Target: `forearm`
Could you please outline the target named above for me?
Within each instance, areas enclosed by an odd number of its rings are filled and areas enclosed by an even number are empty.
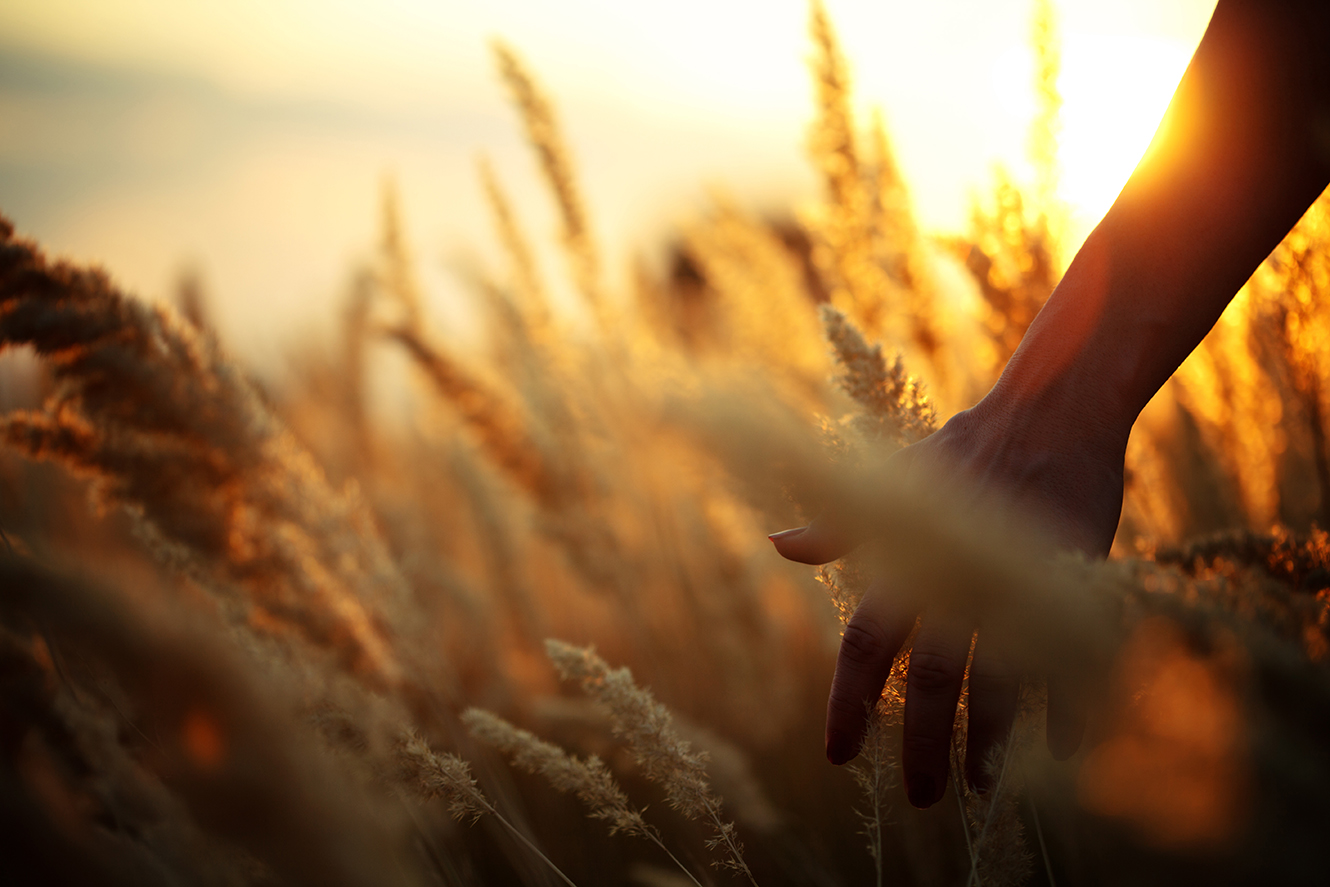
[[[1321,2],[1249,2],[1221,0],[1151,147],[1111,209],[1086,242],[987,399],[1009,412],[1081,425],[1081,433],[1110,438],[1123,444],[1135,416],[1211,327],[1231,298],[1330,180],[1330,18]]]

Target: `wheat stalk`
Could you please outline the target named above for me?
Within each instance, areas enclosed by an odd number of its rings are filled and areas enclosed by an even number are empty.
[[[984,765],[993,781],[993,788],[984,794],[969,793],[969,813],[977,831],[967,885],[988,884],[998,886],[1023,884],[1032,871],[1032,858],[1026,849],[1022,835],[1023,828],[1017,812],[1018,798],[1012,786],[1012,758],[1016,755],[1017,729],[1014,725],[1006,740],[990,751]]]
[[[822,306],[822,319],[836,359],[844,371],[838,380],[845,391],[862,409],[855,421],[869,444],[876,445],[886,443],[896,448],[918,441],[936,430],[936,412],[918,381],[908,375],[899,356],[889,367],[882,354],[881,345],[868,346],[862,334],[844,314],[831,306]]]
[[[895,775],[896,763],[891,747],[888,728],[894,718],[888,700],[880,699],[869,703],[868,727],[863,739],[858,760],[849,768],[864,797],[866,809],[857,811],[864,828],[863,833],[868,841],[868,849],[874,864],[877,887],[883,884],[883,831],[889,806],[888,794],[896,785]]]
[[[480,789],[474,778],[466,761],[450,753],[439,754],[433,751],[424,739],[414,734],[408,734],[400,740],[397,751],[399,770],[398,777],[404,786],[427,799],[444,798],[451,814],[457,820],[475,822],[484,814],[490,814],[557,875],[562,882],[572,887],[577,886],[551,859],[520,830],[497,810]]]
[[[589,306],[602,333],[609,333],[611,328],[600,280],[600,261],[572,163],[552,104],[539,87],[517,54],[503,42],[494,41],[492,47],[501,76],[508,88],[525,126],[529,143],[536,152],[540,168],[556,198],[562,224],[561,239],[567,255],[574,281]]]
[[[403,327],[419,335],[423,329],[422,296],[403,232],[400,203],[393,178],[385,178],[382,188],[380,241],[379,245],[378,280],[381,287],[400,308]]]
[[[462,720],[473,736],[510,757],[514,766],[527,772],[542,774],[558,791],[574,793],[589,808],[591,817],[608,822],[611,835],[619,832],[648,839],[661,849],[694,884],[701,885],[688,869],[666,846],[659,831],[643,819],[642,811],[632,808],[624,791],[613,778],[605,764],[597,756],[582,760],[487,711],[471,708],[463,713]]]
[[[289,631],[335,654],[347,669],[373,682],[392,683],[401,677],[400,664],[391,649],[388,611],[405,595],[405,585],[354,492],[334,493],[316,462],[267,407],[245,375],[229,362],[211,339],[164,308],[150,308],[122,294],[102,272],[48,260],[32,243],[15,238],[11,224],[0,218],[0,345],[31,345],[51,369],[59,387],[43,411],[16,411],[0,419],[0,439],[28,456],[58,461],[74,472],[93,479],[103,500],[127,507],[162,560],[214,578],[213,588],[226,596],[236,586],[244,590],[242,617],[277,634]]]
[[[709,849],[725,851],[718,864],[742,874],[752,884],[757,884],[744,858],[735,826],[721,816],[721,800],[713,791],[706,773],[705,757],[679,736],[670,713],[650,692],[637,686],[628,668],[613,669],[590,648],[581,648],[556,640],[546,640],[547,653],[564,679],[578,681],[585,690],[609,709],[615,734],[625,739],[646,776],[664,787],[669,805],[689,818],[710,823],[714,833],[708,844]]]
[[[482,157],[478,164],[478,171],[499,239],[508,257],[516,283],[515,288],[520,297],[521,314],[539,333],[549,325],[549,307],[532,252],[509,201],[488,159]]]
[[[1031,122],[1027,140],[1028,153],[1036,174],[1036,193],[1039,197],[1041,214],[1049,214],[1056,200],[1058,181],[1058,140],[1061,123],[1062,98],[1058,83],[1061,72],[1061,50],[1056,11],[1052,0],[1036,0],[1031,31],[1031,40],[1036,62],[1035,90],[1037,101],[1037,113]]]
[[[406,326],[386,330],[387,335],[403,346],[439,393],[450,402],[477,436],[484,451],[509,478],[540,502],[548,502],[556,493],[555,486],[539,447],[531,439],[517,410],[497,392],[483,383],[462,366]]]

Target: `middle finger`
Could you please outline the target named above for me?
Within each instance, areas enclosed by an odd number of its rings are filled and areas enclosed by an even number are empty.
[[[908,798],[915,807],[926,808],[937,802],[943,795],[948,775],[952,732],[973,630],[937,619],[924,617],[910,655],[904,713],[904,733],[902,760]]]

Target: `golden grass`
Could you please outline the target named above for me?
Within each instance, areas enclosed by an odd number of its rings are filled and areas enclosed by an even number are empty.
[[[1330,738],[1330,543],[1317,525],[1327,506],[1324,302],[1329,291],[1326,202],[1310,212],[1134,431],[1119,557],[1100,565],[1050,552],[1039,530],[993,501],[952,509],[946,477],[906,482],[879,466],[984,389],[1055,283],[1063,251],[1056,195],[1057,41],[1048,3],[1036,14],[1041,112],[1031,139],[1036,182],[1003,178],[966,239],[940,242],[918,231],[879,116],[865,134],[853,115],[848,69],[822,6],[811,13],[817,105],[810,147],[827,196],[804,222],[764,220],[719,199],[682,232],[667,275],[642,266],[634,299],[610,292],[553,105],[512,50],[497,46],[498,64],[558,206],[571,278],[598,323],[588,336],[554,310],[518,216],[488,165],[480,172],[507,265],[474,277],[491,347],[463,352],[432,332],[391,187],[385,191],[378,259],[350,282],[339,344],[300,352],[290,384],[270,391],[249,377],[209,328],[200,286],[186,290],[187,320],[127,296],[102,272],[51,259],[0,221],[0,344],[35,352],[45,375],[0,419],[0,706],[0,804],[11,860],[48,883],[727,883],[1022,883],[1034,868],[1051,882],[1314,882],[1321,877]],[[821,720],[838,627],[884,568],[898,581],[902,600],[976,617],[1030,674],[1014,735],[989,763],[991,791],[976,795],[959,778],[968,703],[958,708],[953,796],[925,813],[908,808],[894,773],[909,644],[893,666],[862,757],[847,773],[822,761]],[[761,536],[804,520],[832,499],[845,503],[879,541],[818,573],[778,561]],[[1054,766],[1040,747],[1042,675],[1053,667],[1079,674],[1107,720],[1081,759]],[[410,357],[412,422],[394,422],[370,393],[388,349]],[[985,307],[971,317],[931,270],[959,259]],[[988,358],[963,360],[975,341],[989,342]]]
[[[536,153],[540,168],[556,200],[562,224],[561,237],[568,259],[572,278],[591,309],[602,333],[610,333],[608,310],[602,291],[600,259],[577,182],[572,162],[551,103],[542,92],[517,55],[503,43],[496,41],[492,47],[503,79],[523,120],[528,140]]]

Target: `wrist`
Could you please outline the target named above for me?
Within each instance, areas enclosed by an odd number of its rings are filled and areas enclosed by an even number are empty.
[[[1178,323],[1148,295],[1155,290],[1137,268],[1112,259],[1122,251],[1108,225],[1101,225],[1086,241],[1068,271],[1030,327],[984,403],[985,409],[1045,434],[1058,427],[1080,438],[1078,443],[1109,451],[1123,449],[1139,412],[1185,356],[1185,350],[1175,356]]]
[[[1004,434],[1032,444],[1039,442],[1071,454],[1101,455],[1120,462],[1139,408],[1125,398],[1118,374],[1106,368],[1086,365],[1075,360],[1059,361],[1056,354],[1043,353],[1036,359],[1033,347],[1029,356],[1018,363],[1014,358],[993,388],[974,408],[974,421],[993,427]]]
[[[1084,468],[1095,466],[1121,471],[1131,425],[1112,417],[1112,411],[1097,407],[1094,397],[1066,383],[1043,387],[1036,392],[997,387],[970,411],[957,417],[973,434],[973,439],[986,442],[986,447],[995,451],[982,454],[989,464],[999,465],[1020,462],[1026,472],[1061,471],[1068,465],[1079,464]]]

